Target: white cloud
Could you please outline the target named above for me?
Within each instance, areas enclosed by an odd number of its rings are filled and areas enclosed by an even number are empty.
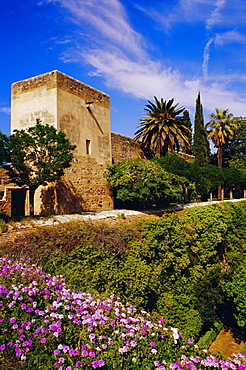
[[[210,29],[214,26],[220,22],[221,18],[221,10],[225,7],[226,3],[226,0],[217,0],[215,4],[215,8],[211,13],[210,17],[207,19],[206,24],[206,29]]]
[[[222,33],[216,33],[214,41],[216,46],[222,46],[229,43],[238,43],[245,44],[246,42],[246,36],[236,30],[231,30],[233,31],[229,31]]]
[[[172,70],[171,68],[165,69],[158,63],[151,62],[144,64],[133,62],[127,59],[123,59],[111,54],[98,51],[87,57],[87,62],[91,64],[96,70],[98,74],[105,76],[107,84],[111,86],[119,89],[138,98],[147,99],[153,99],[154,95],[168,99],[174,97],[176,102],[186,106],[189,110],[194,111],[195,101],[198,91],[201,91],[203,104],[208,112],[214,112],[215,106],[228,109],[236,115],[245,115],[246,96],[242,96],[235,92],[227,90],[225,82],[227,80],[221,76],[221,83],[204,84],[203,79],[186,79],[176,70]],[[229,76],[223,76],[229,79]]]
[[[145,55],[143,46],[144,42],[142,36],[135,31],[131,26],[129,22],[124,8],[119,0],[100,0],[102,1],[94,0],[50,0],[50,2],[59,2],[61,6],[67,9],[71,13],[73,21],[82,29],[85,23],[90,26],[90,42],[101,43],[102,45],[102,39],[107,43],[112,43],[134,55],[141,56]]]
[[[213,41],[213,38],[210,38],[206,45],[204,49],[203,58],[203,62],[202,67],[204,79],[207,80],[208,74],[208,64],[210,57],[210,47]]]
[[[0,107],[0,112],[10,115],[11,113],[11,108],[7,107]]]
[[[130,24],[125,10],[119,0],[103,0],[99,3],[95,0],[50,0],[58,2],[69,11],[78,27],[77,49],[69,49],[65,56],[67,61],[74,61],[82,64],[86,63],[93,68],[92,74],[103,76],[108,85],[135,97],[145,99],[152,99],[154,95],[168,99],[174,97],[176,101],[190,109],[194,109],[197,92],[201,91],[203,104],[210,113],[217,107],[227,108],[236,115],[245,115],[246,97],[242,94],[228,89],[227,84],[229,77],[223,80],[218,72],[215,76],[211,85],[211,76],[208,76],[208,64],[210,56],[210,48],[213,41],[218,45],[222,45],[226,42],[226,33],[222,34],[211,35],[204,49],[202,69],[204,76],[186,78],[179,70],[171,68],[167,61],[155,62],[146,50],[146,44],[141,34],[137,33]],[[185,14],[189,14],[190,21],[202,20],[209,30],[221,21],[221,12],[226,4],[226,0],[217,0],[214,4],[214,0],[181,0],[177,3],[181,6],[172,18],[167,11],[167,17],[172,22],[182,14],[182,21],[186,22]],[[86,28],[87,36],[90,41],[90,47],[84,47],[84,28],[85,23],[90,26]],[[240,32],[232,31],[227,36],[232,40],[239,40]],[[79,38],[80,33],[83,33],[83,38]],[[213,5],[215,10],[210,11]]]

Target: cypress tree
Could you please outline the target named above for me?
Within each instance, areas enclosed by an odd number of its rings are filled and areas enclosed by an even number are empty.
[[[210,150],[206,132],[205,130],[204,123],[203,108],[201,102],[200,95],[200,91],[196,100],[196,108],[194,124],[193,150],[193,153],[195,157],[195,163],[200,166],[203,166],[209,163],[209,158]]]
[[[190,118],[189,111],[188,110],[184,110],[183,115],[183,123],[188,129],[187,137],[188,139],[189,144],[186,147],[182,148],[182,150],[183,152],[191,155],[193,154],[192,149],[192,126]]]

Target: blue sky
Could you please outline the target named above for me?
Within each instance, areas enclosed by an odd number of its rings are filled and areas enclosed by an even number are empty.
[[[246,116],[246,72],[245,68],[246,52],[246,0],[240,0],[23,0],[1,1],[0,11],[0,130],[8,134],[10,129],[10,86],[14,82],[57,69],[110,95],[111,99],[111,127],[112,131],[133,137],[147,100],[153,100],[154,95],[165,100],[174,98],[175,102],[188,109],[193,120],[196,96],[200,90],[203,105],[205,122],[209,121],[209,114],[217,108],[227,109],[236,116]]]

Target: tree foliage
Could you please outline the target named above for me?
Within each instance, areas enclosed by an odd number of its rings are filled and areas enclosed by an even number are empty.
[[[237,118],[236,117],[238,126],[237,128],[234,132],[233,140],[230,141],[226,146],[227,152],[229,152],[229,166],[237,168],[243,171],[246,171],[246,118],[241,117]],[[224,157],[224,150],[223,152],[223,159]]]
[[[57,133],[55,128],[47,124],[43,124],[37,119],[36,125],[28,128],[27,130],[14,130],[14,134],[10,135],[7,141],[10,155],[10,164],[5,165],[10,181],[22,187],[24,186],[29,188],[30,196],[30,214],[34,215],[34,194],[37,188],[42,185],[46,185],[50,182],[57,180],[64,174],[64,169],[70,166],[70,163],[73,157],[72,150],[74,150],[76,146],[71,144],[62,131]]]
[[[152,150],[156,155],[161,157],[167,154],[168,150],[172,151],[176,150],[179,151],[180,146],[184,148],[189,146],[189,128],[184,124],[184,120],[181,114],[185,108],[183,107],[178,107],[178,103],[174,105],[174,99],[167,101],[159,100],[154,96],[154,102],[148,101],[148,103],[144,109],[146,116],[141,118],[139,125],[141,126],[135,133],[135,139],[140,140],[145,148],[148,150]]]
[[[7,135],[3,134],[1,130],[0,132],[0,167],[1,167],[5,164],[9,162],[9,155],[8,140]]]
[[[194,125],[193,149],[193,153],[195,157],[195,161],[198,166],[203,166],[209,163],[209,157],[210,151],[204,124],[203,108],[201,102],[200,93],[199,91],[196,101],[196,107]]]
[[[44,228],[17,240],[14,244],[6,245],[6,250],[2,248],[0,252],[11,259],[26,256],[30,257],[33,263],[41,264],[46,272],[53,274],[65,275],[68,285],[93,293],[98,292],[107,296],[113,294],[122,298],[124,302],[128,302],[155,315],[162,315],[171,325],[180,327],[185,335],[196,338],[215,320],[224,318],[225,306],[229,300],[234,303],[231,313],[238,319],[239,325],[243,325],[245,320],[245,281],[246,225],[246,202],[242,202],[238,205],[228,203],[189,209],[179,214],[164,215],[159,218],[152,218],[133,224],[123,222],[112,226],[103,224],[78,223],[69,223],[49,228]]]
[[[182,150],[183,152],[188,154],[191,155],[193,154],[192,149],[192,126],[190,118],[189,111],[188,110],[184,110],[183,115],[183,122],[185,126],[186,126],[188,130],[187,131],[187,136],[189,144],[182,148]]]
[[[188,162],[183,158],[175,154],[171,154],[159,159],[155,159],[163,166],[165,170],[179,176],[183,176],[188,180],[190,184],[194,184],[196,191],[197,199],[207,200],[210,191],[214,190],[218,185],[223,185],[225,178],[223,171],[216,166],[210,164],[203,166],[198,166],[196,162]]]
[[[223,157],[222,148],[227,142],[233,138],[235,131],[238,127],[235,119],[233,119],[233,114],[229,113],[227,108],[226,110],[216,108],[216,113],[210,113],[211,120],[206,124],[206,127],[208,138],[211,138],[215,146],[218,150],[218,167],[222,168],[223,164],[222,163]]]
[[[109,167],[107,178],[114,191],[115,198],[124,201],[132,202],[132,207],[143,207],[156,205],[160,206],[169,204],[172,201],[182,200],[183,192],[183,184],[186,180],[185,179],[165,171],[158,163],[144,159],[130,159],[115,164]]]

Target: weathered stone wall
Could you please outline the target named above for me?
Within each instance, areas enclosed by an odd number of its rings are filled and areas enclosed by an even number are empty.
[[[111,132],[112,154],[112,163],[116,163],[120,161],[122,161],[126,159],[138,158],[142,158],[143,156],[142,149],[141,151],[140,145],[137,141],[132,138],[124,136],[124,135],[113,133]]]
[[[9,179],[7,175],[5,170],[2,168],[0,168],[0,198],[1,200],[4,195],[5,187],[9,182]]]
[[[58,71],[53,71],[48,73],[14,83],[12,87],[12,106],[11,129],[24,129],[35,124],[36,118],[40,118],[43,123],[51,124],[58,130],[64,131],[71,143],[77,145],[74,154],[74,159],[70,168],[66,169],[65,174],[57,184],[51,184],[38,190],[35,197],[35,208],[37,214],[51,212],[60,213],[75,212],[85,210],[113,209],[113,203],[105,177],[106,168],[112,163],[110,125],[110,100],[109,96],[85,84]]]
[[[66,214],[84,211],[93,211],[113,209],[113,200],[109,186],[106,180],[106,170],[105,166],[99,164],[91,158],[79,157],[75,156],[72,163],[72,166],[66,169],[65,174],[60,180],[45,187],[40,187],[37,191],[37,195],[42,200],[39,205],[36,205],[36,211],[40,214],[46,214],[50,213],[61,214]]]

